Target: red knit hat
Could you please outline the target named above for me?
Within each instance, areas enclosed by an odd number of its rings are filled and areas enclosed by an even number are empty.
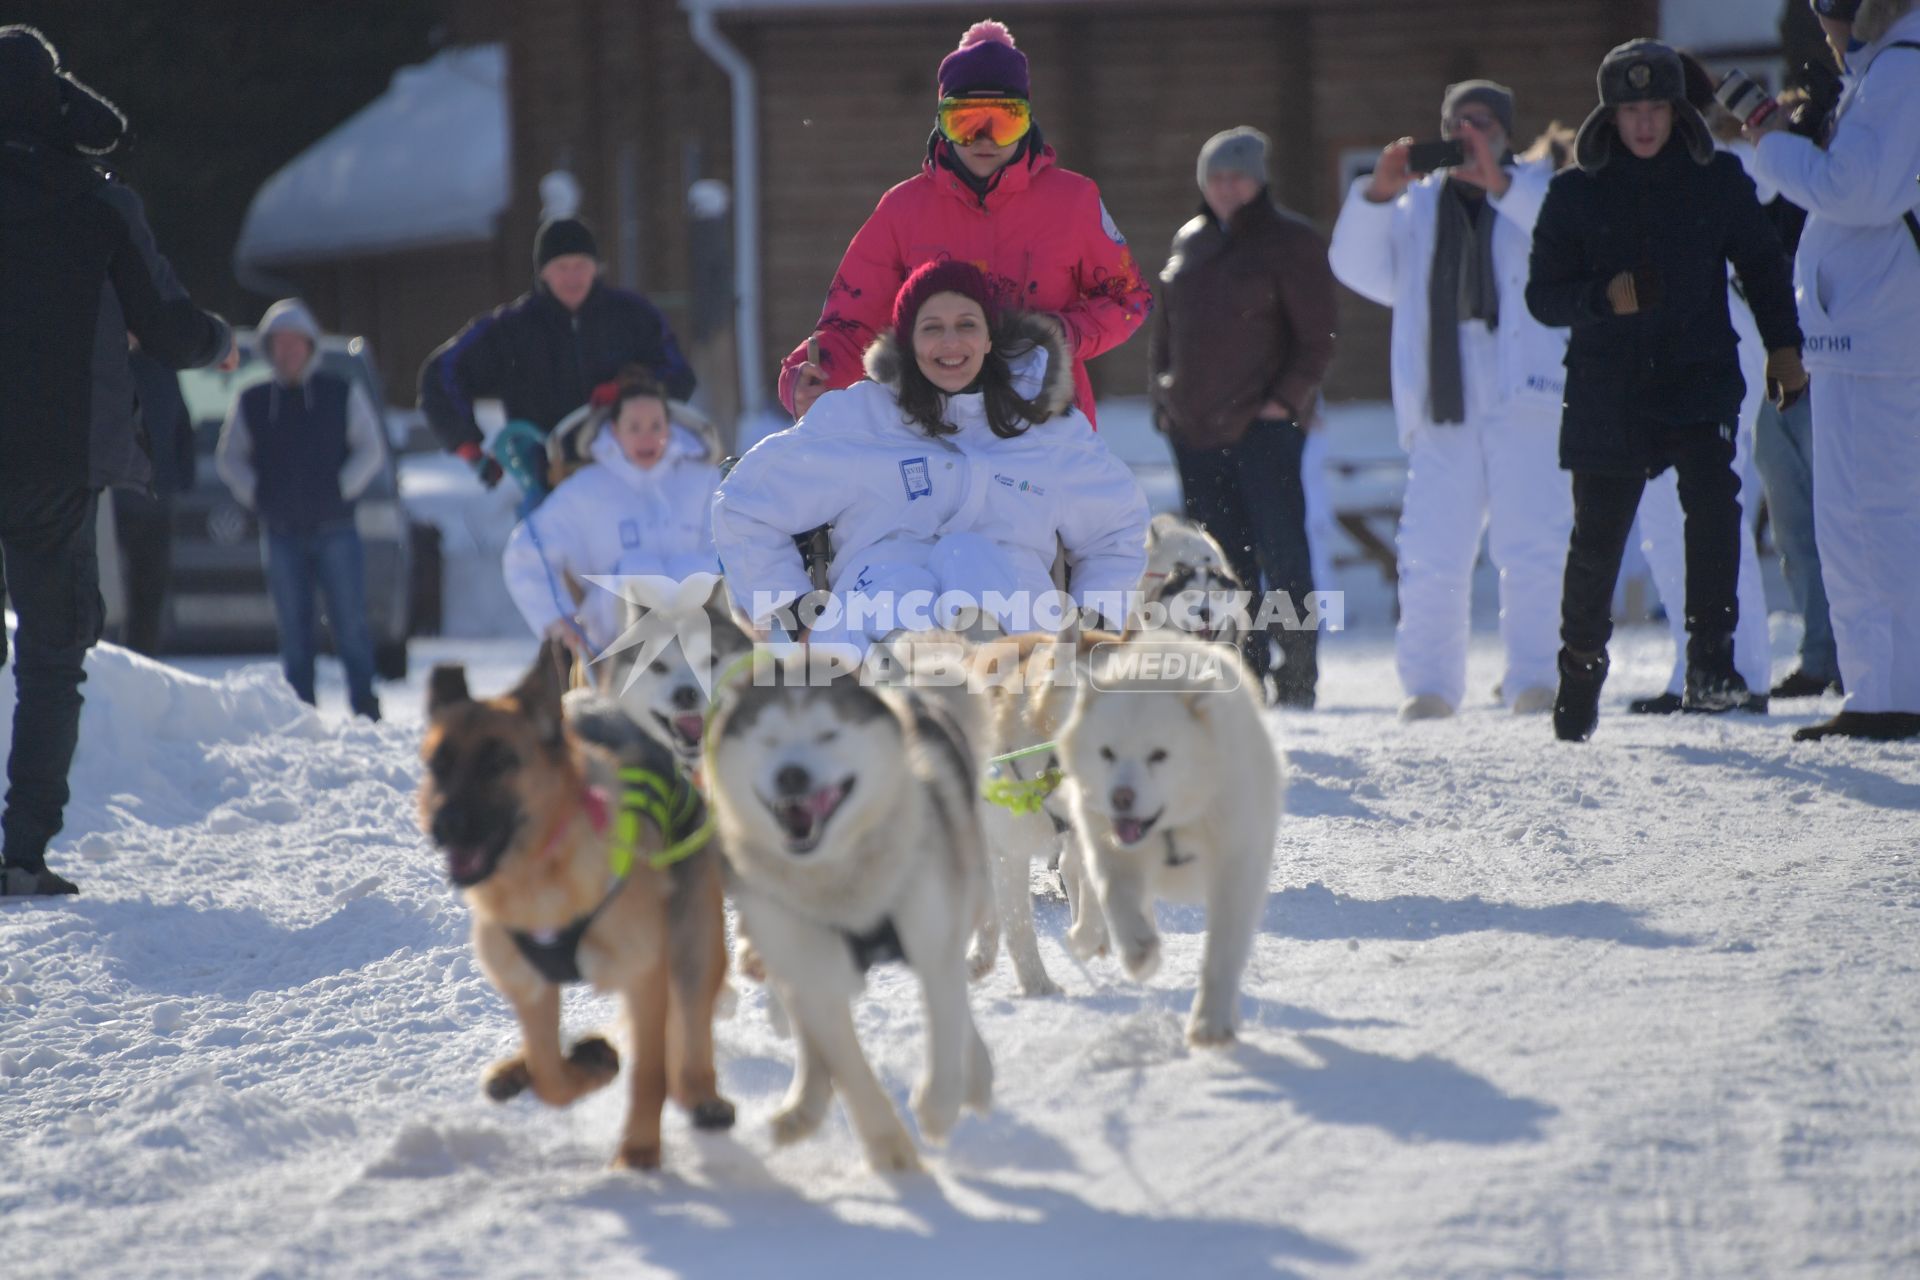
[[[895,337],[902,350],[912,350],[912,330],[919,311],[928,298],[940,293],[951,292],[966,296],[979,304],[990,326],[995,322],[998,308],[993,287],[979,268],[965,261],[949,259],[926,262],[909,275],[896,295],[893,311]]]

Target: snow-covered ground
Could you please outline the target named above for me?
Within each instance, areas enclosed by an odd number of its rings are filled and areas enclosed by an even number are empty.
[[[468,955],[465,913],[413,823],[420,684],[435,653],[469,656],[477,688],[501,688],[528,657],[527,642],[424,642],[412,684],[387,688],[388,724],[345,723],[332,670],[319,716],[299,706],[267,666],[187,675],[108,648],[94,654],[69,826],[53,856],[86,890],[80,898],[0,907],[0,1276],[587,1275],[1241,1276],[1262,1275],[1880,1276],[1920,1274],[1920,748],[1846,743],[1793,746],[1788,729],[1813,717],[1628,719],[1623,698],[1660,687],[1668,658],[1662,631],[1624,634],[1599,738],[1584,748],[1552,743],[1547,725],[1476,706],[1449,723],[1399,725],[1388,635],[1350,632],[1328,643],[1321,711],[1273,719],[1294,771],[1269,904],[1246,986],[1243,1042],[1226,1052],[1190,1051],[1180,1034],[1201,936],[1195,911],[1166,911],[1168,963],[1145,990],[1104,961],[1079,967],[1058,944],[1064,908],[1042,902],[1043,947],[1064,997],[1024,1001],[1003,967],[974,996],[999,1071],[996,1112],[967,1120],[924,1178],[871,1176],[839,1111],[816,1140],[775,1151],[765,1128],[790,1066],[754,987],[719,1032],[724,1088],[741,1106],[736,1134],[709,1139],[670,1119],[664,1173],[641,1177],[607,1169],[624,1100],[616,1088],[563,1113],[482,1099],[478,1072],[515,1042],[511,1019]],[[919,1005],[900,970],[878,970],[858,1022],[885,1082],[903,1099],[921,1060]],[[567,1018],[576,1033],[612,1021],[609,1002],[584,999]],[[1471,688],[1487,691],[1498,674],[1486,643],[1475,646]]]

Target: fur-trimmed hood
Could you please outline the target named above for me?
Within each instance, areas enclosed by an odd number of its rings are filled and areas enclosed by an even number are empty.
[[[1048,419],[1060,416],[1073,407],[1075,388],[1073,363],[1061,334],[1035,314],[1021,314],[1011,318],[1006,339],[998,349],[1007,356],[1016,392],[1037,402]],[[868,378],[898,394],[903,363],[906,358],[892,332],[882,332],[865,350],[864,365]]]

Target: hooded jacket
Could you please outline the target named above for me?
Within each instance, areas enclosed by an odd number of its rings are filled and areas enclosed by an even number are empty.
[[[133,333],[147,353],[172,370],[216,363],[230,348],[230,330],[220,318],[195,306],[156,247],[137,194],[97,170],[68,143],[45,139],[0,116],[0,382],[7,390],[0,420],[0,487],[148,487],[152,464],[137,440],[134,381],[128,361],[127,333]]]
[[[507,419],[529,421],[546,434],[566,415],[587,402],[593,389],[631,365],[644,366],[674,399],[685,400],[695,390],[695,377],[659,310],[643,295],[596,282],[578,309],[570,313],[542,284],[513,302],[477,318],[427,358],[420,372],[419,404],[437,438],[450,452],[483,440],[473,414],[475,400],[503,400]]]
[[[321,331],[310,312],[297,300],[287,299],[270,306],[257,331],[257,358],[265,363],[267,337],[280,332],[299,333],[313,345],[310,357],[293,383],[283,383],[275,373],[242,391],[231,405],[215,451],[216,472],[242,505],[256,512],[270,532],[307,532],[351,520],[352,507],[384,465],[380,421],[362,386],[319,368]]]
[[[827,389],[849,388],[863,377],[863,353],[876,336],[890,327],[895,295],[910,273],[926,262],[947,258],[975,263],[992,279],[1005,309],[1056,314],[1065,325],[1071,352],[1075,404],[1092,423],[1095,403],[1084,363],[1126,341],[1148,317],[1153,300],[1122,235],[1106,210],[1094,182],[1057,166],[1052,147],[1007,163],[981,196],[939,159],[948,149],[944,142],[935,145],[920,174],[889,190],[851,242],[835,274],[817,325]],[[804,341],[783,363],[778,397],[791,413],[798,367],[807,359]]]
[[[1049,570],[1064,543],[1074,600],[1135,590],[1144,564],[1148,505],[1131,472],[1109,452],[1074,405],[1073,363],[1049,327],[1029,320],[1015,328],[1035,348],[1013,362],[1014,388],[1046,409],[1050,417],[1010,440],[991,433],[981,393],[948,395],[946,420],[959,431],[935,438],[902,414],[898,399],[902,354],[889,332],[871,344],[864,363],[871,380],[822,395],[799,424],[756,443],[724,479],[712,505],[714,537],[735,605],[757,620],[812,589],[793,537],[824,524],[831,526],[830,590],[844,594],[862,565],[878,559],[924,565],[943,536],[960,533],[980,534],[1004,552],[1018,576],[1017,589],[1036,599],[1055,589]]]
[[[1391,381],[1401,447],[1409,448],[1416,432],[1433,429],[1429,391],[1430,284],[1437,232],[1439,201],[1445,193],[1445,174],[1417,180],[1395,201],[1375,204],[1366,198],[1367,178],[1355,180],[1334,229],[1329,259],[1336,278],[1363,297],[1392,309]],[[1510,409],[1531,409],[1544,415],[1556,413],[1563,397],[1567,330],[1544,326],[1528,312],[1525,299],[1534,228],[1552,176],[1550,161],[1509,165],[1512,182],[1505,196],[1487,198],[1497,217],[1493,244],[1494,264],[1500,296],[1499,325],[1495,335],[1499,366],[1492,381]]]
[[[1560,447],[1562,466],[1570,471],[1643,475],[1654,464],[1654,438],[1662,427],[1737,425],[1745,390],[1728,303],[1727,263],[1735,269],[1767,349],[1798,348],[1800,336],[1784,251],[1737,157],[1710,150],[1703,164],[1678,130],[1660,154],[1642,161],[1620,144],[1598,170],[1568,169],[1553,177],[1535,228],[1526,301],[1535,319],[1550,327],[1571,326]],[[1612,278],[1640,268],[1658,278],[1658,297],[1634,315],[1614,315],[1605,294]]]
[[[620,597],[585,580],[594,575],[653,575],[682,580],[694,572],[717,572],[709,509],[721,476],[706,443],[686,427],[673,426],[665,455],[651,468],[641,469],[625,458],[608,425],[601,425],[590,447],[593,462],[570,474],[511,535],[502,562],[509,595],[536,635],[542,635],[555,622],[574,613],[568,578],[583,592],[578,612],[594,652],[604,651],[618,636],[622,626]]]
[[[1802,323],[1807,332],[1804,360],[1808,369],[1860,375],[1912,377],[1916,371],[1916,334],[1920,334],[1920,248],[1902,215],[1920,208],[1920,49],[1893,47],[1903,42],[1920,42],[1920,10],[1900,17],[1880,40],[1848,58],[1855,72],[1838,108],[1836,130],[1824,152],[1807,139],[1780,131],[1760,139],[1755,156],[1756,171],[1809,213],[1795,262],[1795,282]]]
[[[1337,308],[1326,243],[1304,218],[1278,209],[1265,189],[1224,227],[1205,207],[1177,233],[1163,274],[1160,301],[1153,315],[1150,346],[1151,398],[1175,441],[1192,450],[1238,445],[1266,401],[1279,400],[1303,423],[1310,421],[1320,385],[1333,358]]]

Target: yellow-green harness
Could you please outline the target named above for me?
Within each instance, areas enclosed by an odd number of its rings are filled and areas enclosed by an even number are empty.
[[[1034,814],[1042,810],[1047,798],[1062,782],[1064,775],[1057,763],[1050,763],[1033,779],[1020,779],[1016,763],[1019,759],[1056,752],[1056,743],[1046,742],[990,758],[982,786],[983,798],[1018,815]],[[1009,776],[1002,776],[1003,766]]]
[[[668,843],[664,848],[647,856],[648,866],[661,871],[695,854],[711,840],[714,827],[712,817],[684,772],[676,769],[671,781],[650,769],[627,767],[618,770],[621,787],[613,820],[613,838],[610,850],[610,865],[614,875],[623,879],[634,869],[643,818],[652,822]]]

